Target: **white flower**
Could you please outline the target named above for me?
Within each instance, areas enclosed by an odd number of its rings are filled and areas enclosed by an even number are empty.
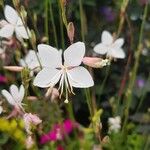
[[[9,89],[10,92],[9,92],[6,90],[2,90],[1,94],[2,92],[2,94],[7,100],[10,104],[16,107],[22,108],[22,103],[21,103],[24,97],[25,91],[24,87],[23,86],[22,84],[18,90],[18,87],[16,85],[12,84],[10,87],[10,91]]]
[[[16,11],[11,7],[7,5],[6,5],[4,9],[4,14],[7,21],[7,24],[3,24],[5,25],[0,29],[0,37],[8,38],[12,37],[12,36],[15,31],[16,37],[20,40],[22,38],[27,39],[29,38],[26,30],[21,19]]]
[[[122,48],[123,43],[124,45],[124,40],[125,39],[121,38],[114,40],[111,34],[107,31],[103,31],[102,34],[101,39],[101,43],[97,44],[94,48],[94,50],[96,53],[104,55],[105,54],[109,57],[115,58],[119,58],[121,59],[125,58],[125,54]]]
[[[4,107],[0,106],[0,114],[3,112],[3,108]]]
[[[37,56],[38,58],[38,54],[35,54],[37,53],[33,50],[29,50],[28,54],[24,57],[26,58],[20,60],[20,65],[24,67],[28,67],[30,70],[34,70],[39,68],[40,66],[39,62]]]
[[[58,83],[59,81],[59,89],[61,90],[60,95],[62,94],[64,85],[65,85],[66,92],[67,91],[71,93],[72,92],[73,94],[73,88],[71,87],[83,88],[87,88],[93,86],[94,84],[93,80],[87,69],[81,66],[79,66],[81,63],[85,53],[85,44],[82,42],[77,42],[68,47],[64,52],[63,56],[64,60],[64,63],[62,63],[62,52],[50,46],[43,44],[38,45],[38,49],[39,55],[43,68],[37,75],[34,80],[33,84],[36,86],[44,88],[48,87],[52,87]]]
[[[109,127],[109,131],[110,133],[113,132],[117,133],[120,129],[121,127],[121,120],[120,116],[117,116],[113,118],[109,118],[108,121]]]

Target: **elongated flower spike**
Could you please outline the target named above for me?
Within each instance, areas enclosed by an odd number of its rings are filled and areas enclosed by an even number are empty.
[[[11,6],[7,5],[6,5],[4,9],[4,14],[7,21],[0,30],[0,37],[8,38],[12,37],[13,33],[15,32],[17,39],[20,40],[22,38],[27,39],[29,38],[28,33],[29,33],[29,29],[28,28],[26,29],[23,24],[23,23],[16,10],[14,10]]]
[[[85,52],[85,44],[82,42],[78,42],[73,44],[66,49],[63,54],[64,60],[64,62],[62,62],[62,52],[57,50],[57,49],[45,44],[42,44],[38,45],[38,49],[39,55],[43,69],[39,72],[35,78],[33,83],[34,85],[42,88],[53,87],[59,82],[59,84],[60,96],[61,96],[64,90],[65,85],[66,99],[68,99],[68,92],[73,94],[73,87],[80,88],[87,88],[93,86],[94,84],[93,80],[88,70],[81,66],[79,66],[81,63],[83,59]]]
[[[102,55],[106,54],[107,57],[111,59],[112,58],[117,58],[121,59],[125,58],[125,54],[122,48],[122,47],[124,43],[124,39],[122,38],[117,39],[115,40],[111,34],[107,31],[103,31],[102,34],[101,39],[101,43],[100,43],[96,45],[95,44],[94,51],[97,53]]]

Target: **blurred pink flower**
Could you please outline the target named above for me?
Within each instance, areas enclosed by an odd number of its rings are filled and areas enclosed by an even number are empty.
[[[1,75],[0,76],[0,83],[6,83],[7,82],[7,78],[5,76]]]
[[[55,124],[50,132],[41,136],[40,143],[43,144],[44,144],[51,141],[63,140],[65,136],[70,134],[73,130],[73,129],[77,127],[77,124],[71,120],[70,119],[66,119],[62,124]]]
[[[57,148],[57,150],[64,150],[64,148],[60,145],[58,145]]]
[[[31,125],[37,125],[41,123],[42,121],[37,115],[29,113],[25,113],[23,117],[23,118],[25,125],[26,132],[29,134],[31,134]]]

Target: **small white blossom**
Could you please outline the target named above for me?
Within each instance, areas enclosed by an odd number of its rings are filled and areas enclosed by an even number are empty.
[[[18,90],[18,87],[16,85],[12,84],[10,87],[10,91],[9,89],[10,92],[9,92],[6,90],[2,90],[1,94],[2,92],[2,94],[7,100],[10,104],[16,107],[22,108],[22,101],[24,97],[25,91],[24,87],[23,86],[22,84]]]
[[[109,133],[113,132],[117,133],[121,128],[121,120],[120,116],[117,116],[113,118],[112,117],[108,119],[109,129]]]
[[[38,71],[40,67],[40,65],[38,59],[38,53],[36,54],[37,53],[33,50],[29,50],[29,51],[25,57],[25,58],[20,60],[20,65],[24,67],[28,67],[31,71]]]
[[[8,5],[6,5],[4,9],[4,14],[7,21],[0,30],[0,37],[8,38],[12,37],[12,36],[15,31],[16,37],[20,40],[22,39],[20,38],[28,39],[29,37],[25,28],[21,19],[18,14],[16,10],[15,10],[11,7]],[[28,28],[27,30],[29,30]]]
[[[73,88],[71,87],[82,88],[87,88],[93,86],[94,84],[93,80],[88,70],[81,66],[79,66],[81,63],[85,53],[85,44],[82,42],[77,42],[68,47],[64,52],[63,56],[64,60],[64,64],[62,61],[62,51],[58,51],[57,49],[45,44],[42,44],[38,45],[38,49],[39,55],[43,68],[37,75],[34,80],[33,84],[36,86],[44,88],[48,87],[52,87],[56,85],[59,81],[59,89],[61,90],[60,95],[62,94],[64,85],[66,90],[73,93]]]
[[[94,51],[99,54],[103,55],[105,54],[108,56],[106,57],[114,58],[118,58],[122,59],[125,58],[125,54],[122,48],[122,47],[124,43],[124,39],[122,38],[121,38],[114,40],[111,34],[107,31],[103,31],[102,34],[101,39],[101,43],[97,44],[94,48]]]

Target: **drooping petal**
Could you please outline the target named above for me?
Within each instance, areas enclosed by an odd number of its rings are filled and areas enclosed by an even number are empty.
[[[10,86],[10,92],[13,98],[17,103],[19,99],[19,91],[17,86],[13,84]]]
[[[9,38],[13,35],[14,30],[14,26],[10,24],[5,25],[3,28],[0,29],[0,37]]]
[[[27,29],[23,26],[16,26],[15,29],[16,35],[19,37],[21,37],[25,39],[29,39],[29,37],[27,31],[28,30],[30,29],[25,30]]]
[[[8,5],[6,5],[4,11],[5,18],[6,18],[8,22],[14,25],[17,23],[18,17],[19,17],[17,12],[13,9],[15,8],[13,8]]]
[[[109,56],[114,58],[118,58],[122,59],[125,58],[125,53],[122,48],[118,49],[112,49],[106,54]]]
[[[86,88],[90,87],[94,85],[94,82],[90,74],[87,69],[84,68],[84,67],[78,66],[80,67],[76,67],[67,71],[68,79],[71,86],[79,88]]]
[[[21,84],[19,91],[19,102],[21,102],[23,100],[25,92],[24,86],[22,85]]]
[[[68,66],[78,66],[80,65],[85,54],[85,44],[82,42],[77,42],[73,44],[66,49],[64,53],[64,64]]]
[[[112,44],[113,40],[113,38],[111,34],[107,31],[103,31],[102,33],[101,42],[106,45],[108,45]]]
[[[122,38],[117,39],[115,42],[114,42],[112,46],[114,49],[118,49],[122,47],[124,43],[124,39]]]
[[[94,50],[96,53],[101,54],[102,54],[102,55],[107,53],[108,49],[109,48],[102,43],[98,43],[100,44],[95,45]]]
[[[61,67],[62,63],[62,60],[61,51],[59,51],[55,48],[45,44],[39,44],[38,47],[39,55],[41,62],[42,66],[45,67],[49,67],[54,68]]]
[[[33,83],[35,87],[36,86],[43,88],[50,87],[51,87],[55,85],[59,80],[61,76],[61,70],[59,70],[52,68],[45,68],[43,69],[39,72],[35,78]]]
[[[15,105],[16,104],[11,94],[6,90],[2,90],[1,94],[2,92],[2,94],[7,100],[11,105]]]

